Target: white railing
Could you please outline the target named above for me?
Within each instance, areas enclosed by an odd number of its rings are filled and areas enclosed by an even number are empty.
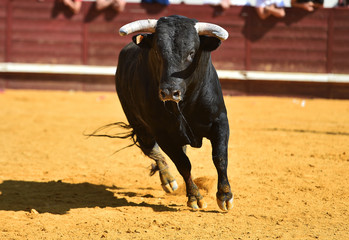
[[[246,71],[216,70],[220,79],[247,80],[281,81],[309,82],[334,83],[349,83],[349,74],[335,74],[303,73],[277,72],[253,71]],[[100,66],[78,65],[43,64],[12,63],[0,63],[0,73],[26,73],[49,74],[60,74],[83,75],[105,75],[113,76],[116,71],[116,67],[110,66]]]

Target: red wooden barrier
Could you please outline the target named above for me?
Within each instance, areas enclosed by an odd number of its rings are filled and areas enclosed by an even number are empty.
[[[183,15],[203,21],[215,23],[220,25],[228,30],[230,36],[213,55],[213,61],[218,69],[298,72],[333,73],[349,73],[349,63],[348,59],[349,51],[349,9],[319,9],[311,14],[299,9],[286,9],[286,18],[282,19],[271,18],[263,21],[258,18],[253,8],[249,7],[232,7],[219,15],[216,8],[206,5],[196,5],[174,4],[167,7],[153,4],[144,4],[128,3],[124,12],[116,14],[111,8],[100,12],[96,10],[93,2],[84,2],[81,13],[73,16],[64,6],[53,0],[47,0],[40,2],[33,0],[0,0],[0,61],[5,62],[69,64],[104,65],[116,66],[118,53],[125,44],[130,41],[130,37],[120,37],[116,32],[122,25],[134,20],[160,17],[175,14]]]
[[[172,5],[165,7],[160,5],[128,3],[124,12],[117,14],[111,9],[97,11],[93,2],[83,2],[81,13],[74,15],[56,0],[47,0],[40,2],[33,0],[0,0],[0,62],[66,64],[116,66],[118,53],[130,40],[130,36],[122,37],[118,35],[118,29],[123,25],[135,20],[161,17],[176,14],[198,19],[199,21],[216,23],[228,30],[230,36],[212,55],[213,61],[217,69],[224,70],[325,73],[349,74],[349,10],[337,8],[329,9],[319,9],[311,14],[299,9],[286,9],[286,17],[282,19],[271,18],[263,21],[258,18],[253,7],[232,7],[224,12],[207,5]],[[266,95],[337,98],[349,99],[349,87],[348,80],[336,82],[298,81],[284,81],[259,79],[249,80],[235,80],[222,78],[221,83],[225,93],[235,95]],[[114,90],[113,76],[81,74],[80,75],[27,73],[13,73],[0,71],[0,88],[23,88],[75,90]]]

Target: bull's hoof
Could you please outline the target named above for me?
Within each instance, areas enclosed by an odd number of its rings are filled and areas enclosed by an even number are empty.
[[[232,209],[233,207],[233,198],[229,199],[231,200],[223,201],[218,198],[217,199],[217,203],[219,207],[222,211],[228,211]]]
[[[171,193],[176,190],[178,189],[178,185],[176,181],[177,180],[173,180],[173,181],[167,184],[163,184],[161,185],[165,192],[167,193]]]
[[[194,210],[204,209],[207,208],[207,204],[202,198],[201,200],[193,201],[189,201],[187,202],[187,206],[193,209]]]

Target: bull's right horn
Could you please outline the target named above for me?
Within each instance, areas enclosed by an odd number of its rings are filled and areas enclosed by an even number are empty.
[[[119,34],[122,36],[137,32],[148,32],[153,33],[155,32],[155,28],[157,24],[157,20],[153,19],[150,19],[146,20],[138,20],[125,25],[119,29]]]
[[[199,35],[206,35],[215,37],[223,41],[227,39],[229,35],[227,31],[223,28],[215,24],[209,23],[199,22],[197,23],[196,23],[195,27]]]

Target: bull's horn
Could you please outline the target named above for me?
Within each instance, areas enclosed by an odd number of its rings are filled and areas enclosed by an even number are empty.
[[[137,32],[147,32],[154,33],[157,22],[157,20],[153,19],[149,19],[147,20],[141,20],[135,21],[125,25],[119,29],[119,34],[122,36]]]
[[[201,22],[197,22],[199,23],[196,23],[195,27],[199,35],[206,35],[215,37],[223,41],[227,39],[229,35],[227,31],[223,28],[215,24]]]

